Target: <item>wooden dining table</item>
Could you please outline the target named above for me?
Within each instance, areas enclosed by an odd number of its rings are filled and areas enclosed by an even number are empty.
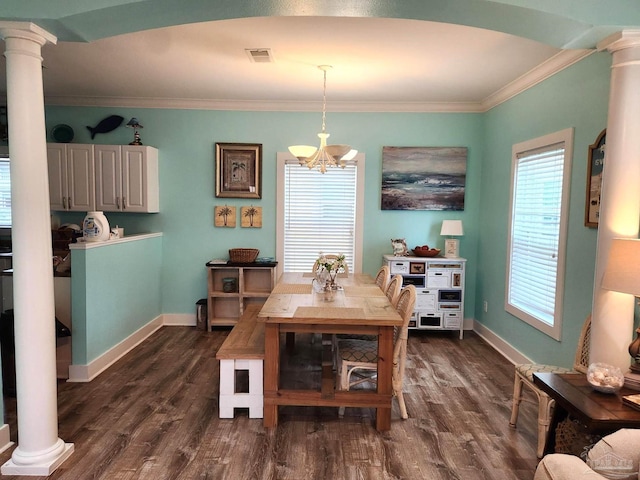
[[[376,428],[380,431],[389,430],[391,425],[393,339],[394,327],[402,325],[402,318],[370,275],[356,274],[339,276],[337,280],[341,288],[332,301],[327,301],[321,291],[317,292],[312,283],[313,275],[309,273],[283,273],[258,315],[258,321],[265,322],[264,393],[264,426],[268,428],[278,426],[278,407],[287,405],[304,406],[335,406],[376,408]],[[378,335],[378,345],[377,386],[375,390],[338,390],[330,353],[324,352],[321,383],[316,389],[282,389],[280,374],[281,337],[283,333],[359,334]]]

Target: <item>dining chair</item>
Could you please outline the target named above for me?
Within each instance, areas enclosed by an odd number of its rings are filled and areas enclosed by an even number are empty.
[[[389,282],[385,290],[385,294],[394,307],[398,304],[397,303],[402,287],[403,281],[403,277],[400,275],[395,275]]]
[[[378,345],[376,341],[352,339],[340,339],[337,344],[338,372],[338,381],[339,389],[348,391],[351,387],[366,382],[371,382],[375,384],[377,380]],[[412,285],[403,288],[398,299],[396,309],[403,319],[402,325],[394,328],[394,338],[392,379],[393,395],[397,398],[402,418],[407,420],[408,416],[402,390],[406,360],[406,353],[408,334],[408,325],[414,309],[416,298],[416,288]],[[339,407],[339,414],[341,418],[344,414],[345,407]]]
[[[378,287],[383,291],[385,291],[388,283],[390,280],[390,270],[387,265],[383,265],[378,272],[375,278],[375,282]]]
[[[533,383],[533,374],[542,372],[561,373],[581,373],[586,374],[589,364],[590,337],[591,331],[591,315],[588,315],[582,327],[575,355],[573,369],[543,364],[515,364],[515,372],[512,411],[509,423],[510,427],[515,428],[519,411],[519,406],[523,398],[522,392],[523,386],[527,386],[537,396],[538,404],[538,430],[537,453],[538,459],[543,457],[553,410],[555,406],[555,401]]]

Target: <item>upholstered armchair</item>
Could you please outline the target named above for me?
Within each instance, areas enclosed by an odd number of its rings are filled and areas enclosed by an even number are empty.
[[[540,461],[533,480],[598,480],[605,479],[628,480],[638,480],[638,476],[640,453],[640,429],[621,429],[615,433],[605,436],[588,451],[585,461],[576,456],[563,454],[548,454]]]

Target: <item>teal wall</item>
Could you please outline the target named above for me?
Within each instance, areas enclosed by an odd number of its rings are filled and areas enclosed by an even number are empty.
[[[597,52],[538,85],[483,114],[459,113],[328,113],[327,128],[334,143],[349,143],[366,154],[364,272],[374,274],[381,264],[381,255],[391,252],[390,237],[405,237],[409,246],[425,244],[444,246],[438,230],[443,219],[462,218],[466,234],[461,239],[461,254],[468,259],[465,318],[475,318],[525,354],[540,361],[571,365],[578,330],[591,307],[596,231],[583,226],[588,147],[606,125],[610,55]],[[108,115],[136,116],[145,127],[141,132],[143,142],[160,150],[160,214],[107,214],[110,222],[124,227],[126,234],[150,231],[163,231],[161,281],[162,313],[194,313],[196,300],[206,296],[205,261],[215,257],[226,257],[229,247],[257,247],[263,256],[275,256],[276,153],[295,143],[313,143],[320,124],[320,113],[260,112],[110,108],[46,107],[47,129],[64,122],[74,127],[77,143],[92,143],[85,125],[94,125]],[[569,240],[565,294],[565,325],[560,344],[504,312],[505,259],[511,148],[512,144],[569,127],[575,127],[574,161],[572,171]],[[381,153],[383,146],[468,146],[467,184],[464,212],[380,211]],[[259,201],[214,198],[214,151],[216,142],[263,143],[263,196]],[[213,208],[224,203],[238,207],[251,204],[264,208],[262,229],[220,228],[213,227]],[[132,140],[132,130],[124,127],[96,137],[93,143],[125,144]],[[61,221],[81,222],[84,214],[61,214]],[[488,300],[488,314],[482,312],[482,301]]]
[[[577,339],[584,320],[591,310],[597,230],[584,227],[588,148],[606,126],[611,56],[606,53],[597,53],[555,75],[547,80],[486,113],[484,120],[486,150],[483,158],[481,208],[479,227],[476,318],[494,332],[529,357],[540,362],[568,366],[572,365]],[[574,127],[574,151],[572,171],[566,267],[564,311],[562,339],[559,343],[504,311],[506,257],[510,188],[511,150],[513,144],[571,127]],[[482,300],[488,301],[488,313],[483,313]]]
[[[275,256],[276,153],[287,149],[290,144],[315,142],[321,119],[320,113],[247,112],[154,109],[144,110],[48,107],[46,113],[47,128],[66,122],[76,131],[75,143],[92,143],[85,125],[94,125],[107,115],[118,114],[127,119],[135,115],[144,126],[141,132],[142,142],[159,148],[160,178],[160,214],[107,214],[110,224],[124,227],[126,234],[161,230],[164,235],[162,274],[163,313],[193,313],[198,299],[206,296],[205,262],[212,258],[227,258],[229,247],[259,247],[262,256]],[[461,242],[461,253],[469,259],[469,273],[466,317],[474,317],[476,231],[479,209],[482,138],[482,116],[478,114],[418,114],[328,113],[327,128],[335,143],[349,143],[366,154],[364,271],[373,275],[381,265],[383,253],[391,253],[391,237],[405,237],[409,246],[426,244],[444,246],[438,232],[443,218],[462,218],[466,233]],[[381,157],[383,145],[408,146],[466,146],[469,152],[467,175],[466,207],[464,212],[380,211]],[[243,142],[263,144],[263,191],[261,200],[216,199],[214,181],[214,151],[216,142]],[[225,204],[239,206],[252,204],[263,208],[263,227],[259,229],[213,227],[213,206]],[[97,136],[93,143],[128,143],[132,138],[132,130],[123,126],[111,133]],[[62,222],[81,222],[85,213],[58,214]]]
[[[112,244],[94,248],[72,249],[72,343],[73,353],[72,364],[77,365],[86,365],[128,337],[162,313],[161,298],[162,236],[135,241]]]

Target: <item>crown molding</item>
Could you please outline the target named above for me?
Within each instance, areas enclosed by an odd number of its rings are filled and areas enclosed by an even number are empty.
[[[576,63],[597,51],[594,49],[579,49],[575,50],[563,50],[549,59],[534,68],[489,96],[482,101],[482,111],[485,112],[504,102],[529,89],[568,67]]]
[[[377,113],[483,113],[525,91],[595,52],[595,49],[564,50],[479,102],[332,102],[328,112]],[[252,111],[311,112],[319,112],[322,105],[318,102],[233,100],[164,98],[143,97],[139,98],[129,97],[56,96],[45,96],[45,105],[52,106],[106,107],[162,109]]]

